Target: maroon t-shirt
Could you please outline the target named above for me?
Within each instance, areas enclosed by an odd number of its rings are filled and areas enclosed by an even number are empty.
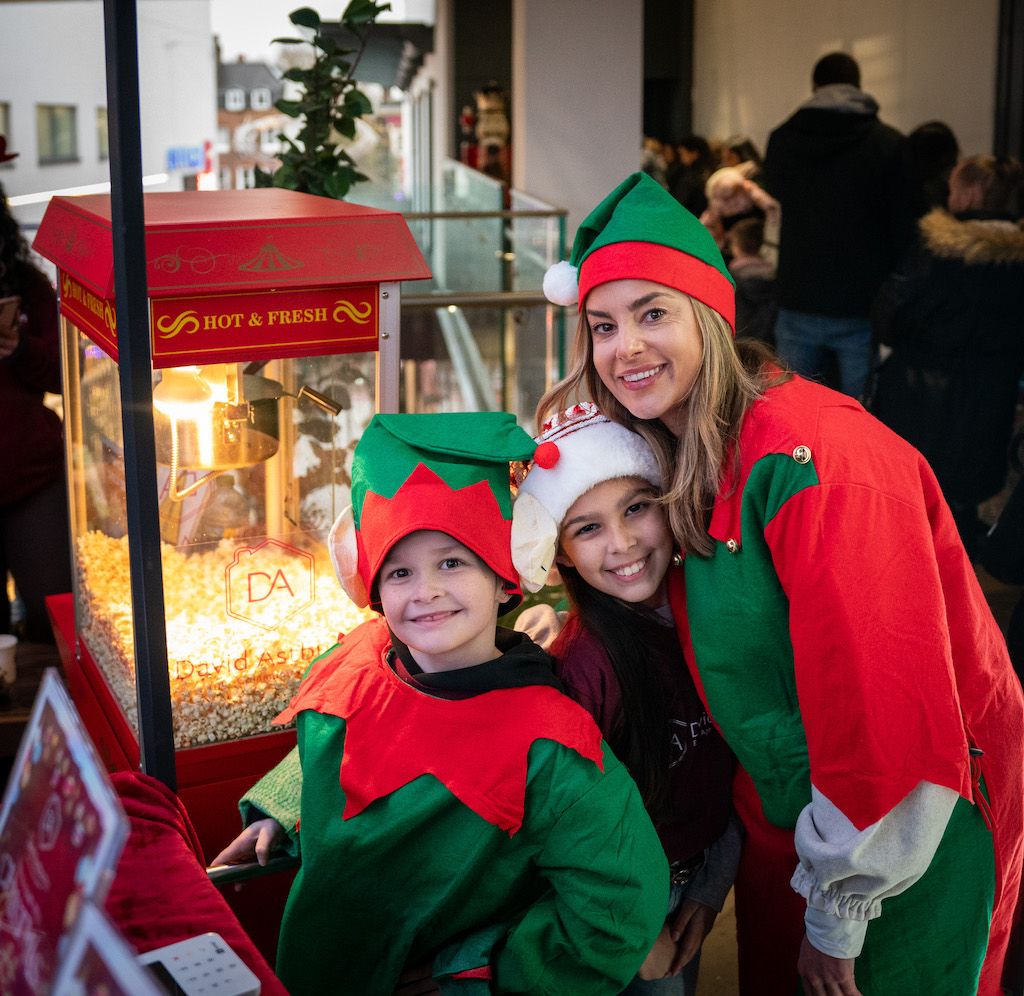
[[[726,831],[731,806],[732,755],[710,720],[695,688],[672,627],[666,626],[666,638],[676,653],[652,652],[647,658],[652,669],[652,680],[668,693],[668,762],[670,766],[668,799],[661,815],[651,815],[669,862],[684,861],[700,853]],[[607,652],[597,638],[585,629],[574,612],[550,649],[567,693],[592,714],[606,740],[612,738],[619,722],[622,698],[620,687]]]

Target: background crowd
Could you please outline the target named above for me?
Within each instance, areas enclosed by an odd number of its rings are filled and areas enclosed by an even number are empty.
[[[905,135],[881,121],[878,103],[862,89],[855,59],[839,52],[824,56],[814,68],[811,97],[771,133],[763,156],[749,137],[644,139],[642,168],[707,225],[719,244],[736,284],[737,334],[767,342],[791,369],[850,394],[923,453],[937,475],[969,554],[1001,579],[1016,583],[1024,558],[1024,546],[1013,539],[1021,528],[1005,520],[993,531],[992,502],[1018,475],[1011,472],[1024,362],[1020,320],[1024,304],[1024,173],[1017,159],[987,155],[964,155],[951,128],[941,120],[924,122]],[[1011,652],[1019,671],[1024,661],[1024,647],[1011,635]],[[1024,501],[1004,502],[1007,517]],[[1024,611],[1013,629],[1024,628]]]

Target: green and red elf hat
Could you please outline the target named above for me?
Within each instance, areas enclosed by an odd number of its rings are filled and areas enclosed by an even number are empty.
[[[374,585],[380,567],[391,548],[404,537],[418,530],[436,530],[450,535],[478,555],[515,595],[519,595],[518,576],[512,562],[510,543],[512,509],[510,463],[532,459],[536,444],[508,412],[482,413],[410,414],[377,414],[371,420],[353,452],[351,506],[340,515],[331,530],[328,546],[339,580],[354,604],[381,609]],[[518,597],[506,602],[503,611],[519,603]]]
[[[554,264],[545,274],[542,288],[549,301],[567,307],[575,305],[581,310],[588,294],[595,286],[616,280],[631,279],[649,280],[680,291],[716,310],[735,332],[735,285],[712,235],[701,222],[649,175],[637,171],[621,183],[589,214],[578,229],[569,260]]]

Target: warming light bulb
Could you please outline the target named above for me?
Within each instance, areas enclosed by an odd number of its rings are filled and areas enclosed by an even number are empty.
[[[198,367],[189,366],[163,370],[161,381],[153,389],[153,405],[157,410],[171,418],[178,420],[196,420],[213,410],[214,398],[210,387],[198,374]]]

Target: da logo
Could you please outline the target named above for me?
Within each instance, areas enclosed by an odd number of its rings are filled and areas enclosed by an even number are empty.
[[[270,538],[257,546],[236,549],[232,562],[225,568],[227,615],[270,630],[275,629],[290,617],[311,605],[315,596],[315,562],[312,554]]]

